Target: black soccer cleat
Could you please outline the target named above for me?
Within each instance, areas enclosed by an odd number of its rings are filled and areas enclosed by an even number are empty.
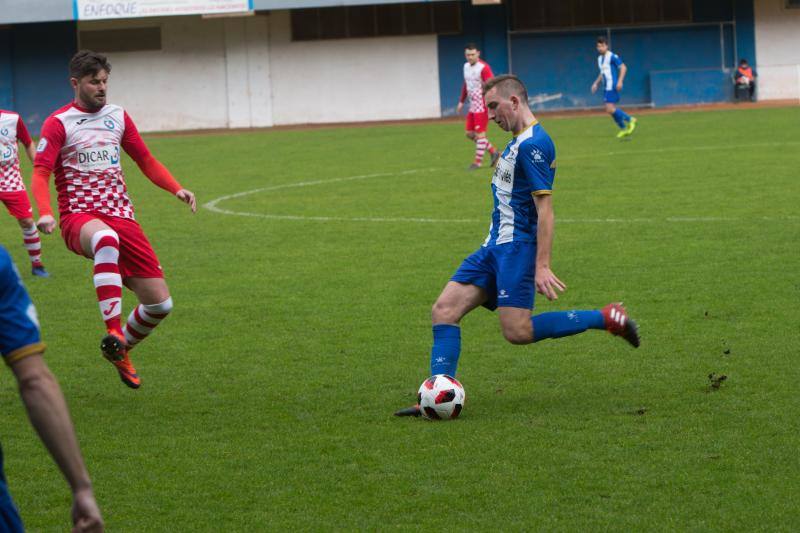
[[[621,303],[612,303],[602,308],[601,312],[603,316],[606,330],[613,335],[620,336],[637,349],[640,345],[640,337],[638,331],[638,326],[635,321],[628,316],[627,312]]]
[[[122,340],[116,335],[112,334],[108,334],[102,339],[100,347],[103,355],[106,359],[113,363],[115,362],[122,361],[125,357],[127,350],[126,346]]]
[[[420,407],[417,403],[416,405],[409,407],[401,409],[394,413],[394,416],[402,417],[406,417],[410,416],[415,417],[420,417],[422,413]]]

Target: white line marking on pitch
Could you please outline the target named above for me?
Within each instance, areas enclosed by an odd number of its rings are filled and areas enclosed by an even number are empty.
[[[416,217],[353,217],[288,215],[244,212],[225,209],[218,206],[221,202],[263,192],[377,178],[418,174],[443,170],[438,168],[428,168],[393,172],[377,173],[335,178],[274,185],[222,196],[203,204],[204,208],[220,214],[276,220],[285,220],[327,222],[370,222],[379,223],[383,222],[432,223],[454,223],[461,224],[486,222],[481,219],[447,219]],[[709,222],[733,222],[746,219],[741,217],[689,216],[673,216],[660,218],[558,218],[557,223],[654,223],[667,222],[678,223]],[[611,155],[625,155],[641,153],[656,153],[691,150],[703,150],[765,146],[798,145],[800,142],[783,142],[779,143],[760,143],[720,146],[705,146],[674,148],[578,155],[570,156],[572,158],[578,158]],[[753,217],[754,220],[771,221],[779,221],[800,220],[800,216],[787,215],[772,217]]]

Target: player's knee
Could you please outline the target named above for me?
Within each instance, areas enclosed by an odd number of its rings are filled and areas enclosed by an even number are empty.
[[[453,305],[443,301],[437,300],[432,307],[431,315],[433,324],[453,324],[458,322],[460,318],[456,309]]]
[[[469,132],[466,132],[466,137],[469,139],[474,141],[477,137],[476,133],[471,131],[467,131]]]
[[[92,236],[90,242],[92,251],[94,251],[105,246],[119,247],[119,235],[113,229],[107,228],[95,232]]]
[[[30,229],[34,227],[34,222],[33,218],[24,218],[22,219],[18,219],[18,222],[21,228],[26,229]]]
[[[167,316],[172,310],[174,305],[172,298],[168,296],[165,300],[159,303],[153,304],[143,304],[145,309],[148,313],[158,315],[162,315]]]
[[[529,323],[527,326],[523,324],[503,324],[502,327],[503,336],[511,344],[519,345],[530,344],[533,340],[532,330]]]

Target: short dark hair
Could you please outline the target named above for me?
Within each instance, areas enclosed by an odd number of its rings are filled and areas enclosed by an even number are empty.
[[[748,63],[747,59],[741,58],[743,59],[741,59],[739,64],[742,65],[742,64],[746,64]]]
[[[474,50],[479,51],[479,49],[477,45],[473,42],[470,42],[465,45],[465,50]]]
[[[95,75],[102,70],[106,70],[107,74],[111,72],[111,65],[106,56],[100,53],[94,52],[90,50],[80,50],[71,59],[69,65],[69,73],[71,78],[80,79],[88,75]]]
[[[596,39],[596,43],[600,44],[604,44],[608,45],[608,41],[607,37],[603,36],[598,36]]]
[[[524,102],[528,103],[528,95],[527,90],[523,82],[517,76],[510,74],[504,74],[492,78],[486,81],[484,85],[484,94],[487,94],[491,89],[496,88],[499,94],[505,98],[515,95],[519,97]]]

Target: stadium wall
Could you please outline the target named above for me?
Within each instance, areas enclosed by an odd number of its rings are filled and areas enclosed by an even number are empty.
[[[589,88],[597,73],[594,37],[607,34],[614,50],[621,55],[629,68],[622,104],[652,106],[702,103],[729,100],[732,96],[731,70],[738,57],[755,58],[753,0],[694,0],[692,4],[692,23],[655,26],[625,26],[536,31],[510,31],[508,21],[510,16],[508,4],[497,6],[462,5],[464,35],[439,37],[439,58],[443,115],[453,115],[461,84],[464,44],[472,40],[482,47],[483,57],[493,66],[495,73],[510,71],[520,76],[528,85],[532,106],[536,109],[594,108],[602,106],[602,95],[592,95]]]
[[[270,63],[273,76],[272,92],[275,124],[292,124],[425,118],[440,116],[439,87],[439,68],[437,60],[437,40],[435,35],[293,42],[290,35],[290,20],[288,10],[270,13]]]
[[[53,22],[37,24],[0,27],[0,107],[13,109],[23,116],[27,125],[37,133],[42,123],[49,113],[69,102],[73,96],[69,85],[67,63],[76,50],[76,33],[75,24],[71,22]]]
[[[755,33],[758,82],[757,94],[759,99],[765,100],[778,99],[800,99],[800,40],[800,9],[788,9],[784,0],[755,0]]]
[[[110,99],[128,109],[143,131],[241,127],[258,127],[293,124],[423,118],[440,116],[435,35],[424,36],[297,42],[291,41],[289,11],[277,11],[252,17],[202,19],[198,17],[173,17],[79,23],[81,31],[160,26],[162,38],[161,50],[107,53],[113,67]]]

